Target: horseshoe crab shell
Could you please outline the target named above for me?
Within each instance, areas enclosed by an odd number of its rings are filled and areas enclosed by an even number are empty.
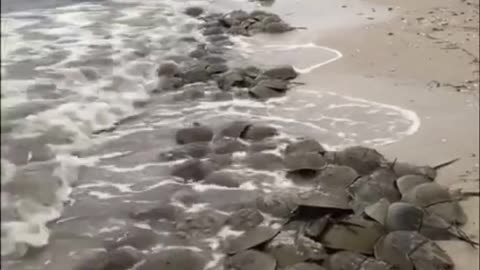
[[[224,127],[221,130],[219,134],[222,137],[239,138],[246,129],[247,127],[251,125],[251,123],[244,121],[235,121],[233,122],[228,124]]]
[[[243,139],[247,140],[258,141],[271,137],[278,135],[278,131],[273,127],[269,126],[257,125],[253,124],[255,125],[251,125],[247,126],[240,136]]]
[[[171,172],[171,175],[184,179],[186,181],[190,180],[197,181],[203,180],[205,177],[213,171],[211,164],[198,159],[192,159],[184,162],[180,164],[174,166]]]
[[[412,231],[417,231],[430,239],[439,240],[446,240],[456,238],[472,244],[474,243],[464,235],[462,231],[453,224],[446,221],[441,217],[411,203],[401,201],[399,202],[395,202],[391,204],[386,204],[386,208],[383,213],[378,216],[383,217],[383,223],[388,232],[405,230]]]
[[[348,186],[352,184],[359,176],[355,170],[347,166],[342,166],[330,165],[325,167],[315,179],[315,180],[322,188],[335,189],[341,189],[345,190]]]
[[[435,179],[437,174],[435,170],[433,168],[426,166],[419,166],[408,163],[402,162],[395,162],[392,167],[392,169],[399,177],[407,175],[417,175],[424,176],[430,179]]]
[[[308,153],[310,152],[322,154],[326,152],[326,151],[322,145],[315,140],[307,138],[304,138],[297,141],[289,143],[286,147],[284,151],[285,155],[287,155],[295,153]]]
[[[453,269],[453,263],[449,256],[434,242],[415,231],[394,231],[396,232],[391,232],[381,239],[378,242],[375,246],[375,257],[388,263],[400,270],[435,270],[440,269],[444,270]]]
[[[213,132],[209,127],[201,126],[195,126],[191,127],[183,128],[177,131],[175,136],[177,144],[186,144],[196,142],[207,142],[212,140],[213,136]]]
[[[361,175],[367,175],[373,172],[379,168],[385,163],[386,163],[386,159],[379,152],[374,149],[369,148],[361,146],[353,146],[340,151],[334,153],[333,162],[338,165],[343,165],[351,167]]]
[[[437,171],[442,168],[450,165],[458,161],[460,159],[456,158],[442,163],[432,167],[430,166],[419,166],[403,162],[395,162],[390,166],[393,170],[399,177],[407,175],[418,175],[423,176],[431,180],[435,179],[437,175]]]
[[[284,157],[284,163],[287,170],[291,172],[305,170],[321,170],[326,166],[326,162],[322,155],[318,153],[310,152],[305,153],[293,153],[289,154]]]
[[[226,264],[226,269],[245,270],[274,270],[276,267],[276,262],[274,258],[269,255],[259,251],[253,250],[245,250],[227,259]]]
[[[199,235],[203,236],[212,235],[218,232],[225,223],[226,217],[222,215],[217,212],[210,210],[207,210],[199,212],[191,213],[187,213],[176,222],[176,229],[180,231],[184,232],[189,235],[195,236]]]
[[[280,230],[280,225],[278,228],[259,226],[244,233],[237,237],[233,238],[227,239],[226,246],[226,252],[229,254],[235,254],[241,251],[243,251],[253,247],[257,246],[270,240],[277,235]]]
[[[309,258],[305,254],[301,254],[298,250],[295,240],[297,235],[297,231],[291,230],[283,231],[276,235],[266,246],[265,251],[273,256],[277,260],[277,264],[279,268],[283,268],[286,266],[307,260]]]
[[[219,170],[211,173],[207,176],[205,177],[204,182],[204,183],[233,188],[239,187],[244,180],[240,174],[235,172],[223,170]]]
[[[357,213],[362,213],[366,207],[375,203],[384,198],[391,202],[394,202],[400,200],[401,196],[394,184],[397,176],[387,169],[380,169],[367,176],[363,176],[349,186],[348,192],[352,198],[353,209]]]
[[[436,214],[452,224],[464,224],[466,221],[466,216],[462,209],[456,200],[454,200],[448,190],[444,187],[434,182],[424,183],[416,186],[408,191],[402,198],[403,200],[424,208],[428,211]]]
[[[329,257],[328,262],[327,260],[328,269],[333,270],[356,270],[360,269],[371,270],[391,270],[393,266],[391,266],[386,263],[382,261],[367,257],[361,254],[356,253],[348,251],[341,251],[336,253]]]
[[[317,260],[321,260],[326,258],[327,254],[321,243],[316,242],[311,239],[299,234],[296,230],[287,230],[281,232],[268,243],[265,249],[271,255],[276,258],[278,267],[282,269],[287,266],[308,260],[308,259]]]
[[[389,205],[385,221],[385,226],[388,231],[410,230],[415,231],[419,231],[423,223],[424,213],[422,209],[410,203],[404,202],[395,202]]]
[[[250,208],[243,208],[236,211],[230,215],[226,222],[226,224],[231,226],[233,230],[245,230],[252,229],[256,227],[263,222],[264,218],[260,212],[256,209]]]
[[[431,180],[424,176],[420,175],[404,175],[406,176],[399,177],[396,181],[396,185],[398,189],[402,195],[407,193],[409,190],[418,185],[431,182]]]
[[[415,204],[421,207],[427,207],[438,203],[447,202],[453,200],[447,188],[444,187],[434,182],[431,182],[418,185],[413,188],[403,196],[404,200]]]
[[[390,203],[387,199],[383,198],[377,202],[371,205],[367,206],[364,210],[364,214],[370,218],[374,220],[383,225],[385,225],[385,221]]]
[[[311,191],[306,192],[302,192],[297,194],[295,201],[298,206],[318,208],[334,209],[343,210],[351,210],[348,200],[347,194],[340,192],[333,192]]]
[[[449,240],[455,238],[466,242],[474,246],[478,246],[478,243],[474,242],[455,224],[449,223],[441,217],[435,214],[431,213],[425,212],[421,229],[420,228],[420,233],[430,239],[435,240]]]
[[[293,211],[297,208],[297,204],[295,203],[294,196],[288,193],[280,193],[269,193],[258,197],[256,201],[257,207],[262,212],[270,214],[276,217],[285,218],[289,217]]]
[[[348,217],[336,221],[325,229],[319,240],[325,247],[336,250],[344,250],[362,253],[365,254],[372,254],[375,243],[384,235],[384,231],[383,227],[374,221],[370,221],[356,217]]]
[[[456,235],[455,228],[453,224],[449,223],[439,216],[435,214],[431,213],[425,213],[421,229],[420,228],[420,233],[430,239],[435,240],[443,240],[450,239],[452,235]]]

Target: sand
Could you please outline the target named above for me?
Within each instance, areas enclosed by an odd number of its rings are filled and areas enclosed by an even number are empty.
[[[311,85],[320,85],[324,88],[331,88],[340,93],[403,107],[415,111],[421,119],[421,125],[418,132],[397,143],[383,146],[378,149],[390,157],[422,164],[436,164],[458,157],[460,161],[441,170],[437,181],[453,190],[458,189],[473,191],[479,191],[478,169],[479,163],[479,64],[478,60],[479,48],[479,0],[470,1],[428,0],[405,0],[399,1],[375,0],[368,3],[373,7],[369,12],[349,5],[347,1],[337,3],[345,9],[369,22],[341,30],[341,34],[333,31],[318,38],[318,43],[342,51],[344,58],[325,66],[308,75],[304,80]],[[457,241],[439,243],[450,254],[458,270],[468,270],[479,269],[479,251],[465,243]],[[470,220],[463,229],[478,242],[479,236],[479,198],[475,197],[461,202]]]
[[[304,0],[299,1],[277,1],[271,9],[292,24],[298,26],[308,26],[307,30],[294,32],[274,38],[267,37],[261,42],[300,44],[311,42],[337,50],[343,54],[342,58],[319,68],[301,77],[301,81],[310,89],[333,91],[339,94],[397,106],[416,112],[422,124],[416,133],[397,142],[379,147],[380,151],[389,158],[418,164],[435,165],[456,158],[461,158],[458,162],[440,171],[437,181],[453,190],[479,191],[479,0],[380,0],[324,2]],[[438,243],[451,255],[457,270],[479,270],[479,250],[461,241],[446,241]],[[472,197],[461,202],[469,219],[463,228],[475,241],[479,241],[479,197]],[[330,57],[324,53],[299,54],[292,64],[305,64],[323,60]],[[285,61],[282,57],[276,57],[275,62]]]

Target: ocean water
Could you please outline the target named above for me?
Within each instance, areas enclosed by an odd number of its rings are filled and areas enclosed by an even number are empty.
[[[210,257],[207,269],[219,269],[222,257],[221,244],[223,239],[238,232],[223,228],[206,235],[185,239],[177,236],[178,225],[167,222],[139,222],[128,217],[130,213],[161,205],[172,205],[181,210],[180,218],[225,217],[239,205],[249,205],[259,195],[281,190],[302,189],[289,182],[282,171],[255,170],[244,166],[233,166],[227,170],[249,178],[238,188],[229,188],[203,183],[184,183],[168,175],[171,167],[180,161],[159,161],[158,154],[174,147],[174,131],[198,121],[217,129],[232,120],[246,120],[273,125],[279,130],[281,139],[309,136],[317,139],[328,148],[334,149],[357,144],[376,146],[395,142],[416,132],[421,124],[415,112],[391,105],[336,94],[335,90],[309,85],[297,85],[284,97],[262,102],[241,98],[218,100],[216,96],[219,91],[213,83],[199,83],[185,86],[180,92],[152,93],[159,82],[154,70],[162,61],[173,60],[184,61],[185,56],[201,42],[207,42],[199,30],[202,21],[185,15],[182,10],[191,5],[204,7],[207,13],[260,8],[277,11],[291,9],[286,0],[277,1],[272,7],[263,7],[245,0],[182,1],[172,0],[36,1],[2,1],[2,55],[1,64],[2,154],[1,159],[2,269],[51,269],[68,270],[88,252],[102,247],[104,241],[135,230],[147,230],[157,238],[156,244],[143,250],[146,254],[172,248],[199,250]],[[308,32],[303,32],[300,37],[288,33],[281,37],[265,36],[246,38],[232,37],[233,45],[220,48],[231,67],[254,64],[264,67],[282,64],[293,64],[301,76],[343,58],[342,52],[308,41]],[[305,26],[314,31],[316,22],[298,20],[307,9],[301,8],[297,17],[284,17],[287,21]],[[191,98],[189,92],[201,88],[205,94],[202,98]],[[276,220],[266,215],[264,222],[269,225]],[[233,158],[242,162],[246,155],[239,154]],[[316,5],[311,0],[305,5]]]

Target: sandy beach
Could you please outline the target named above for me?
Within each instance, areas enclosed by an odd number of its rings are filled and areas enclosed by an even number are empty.
[[[458,157],[460,161],[451,166],[444,168],[439,175],[438,181],[453,190],[478,191],[479,187],[478,173],[479,159],[479,92],[478,57],[479,43],[478,28],[479,18],[478,1],[384,1],[374,0],[370,13],[362,13],[346,3],[344,8],[366,20],[375,21],[376,13],[388,11],[392,13],[393,17],[385,21],[351,29],[339,35],[333,34],[318,41],[323,45],[336,48],[344,53],[344,58],[326,66],[308,75],[306,81],[320,84],[324,87],[333,88],[342,93],[375,101],[401,106],[415,111],[421,119],[421,127],[417,133],[399,142],[381,147],[380,150],[391,158],[433,165]],[[450,241],[441,244],[448,251],[459,270],[479,269],[479,251],[462,242]],[[464,230],[478,241],[479,237],[479,197],[466,200],[462,204],[469,218]]]

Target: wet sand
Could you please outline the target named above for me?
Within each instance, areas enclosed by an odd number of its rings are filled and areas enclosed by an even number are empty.
[[[373,24],[365,24],[337,33],[322,34],[316,43],[340,50],[344,57],[305,76],[302,80],[310,85],[319,85],[323,88],[331,89],[339,93],[403,107],[415,111],[421,119],[421,125],[417,133],[398,142],[380,147],[380,151],[389,157],[420,164],[436,164],[458,157],[460,161],[441,170],[437,181],[453,190],[478,191],[479,139],[478,56],[479,45],[478,30],[478,1],[390,1],[375,0],[370,2],[372,7],[368,13],[346,3],[338,2],[339,6]],[[449,241],[440,244],[451,256],[458,270],[479,269],[479,251],[467,244],[457,241]],[[479,198],[475,197],[461,202],[469,218],[464,230],[478,242],[479,236]],[[384,19],[384,11],[391,13],[391,18]],[[383,21],[377,22],[377,13]]]

